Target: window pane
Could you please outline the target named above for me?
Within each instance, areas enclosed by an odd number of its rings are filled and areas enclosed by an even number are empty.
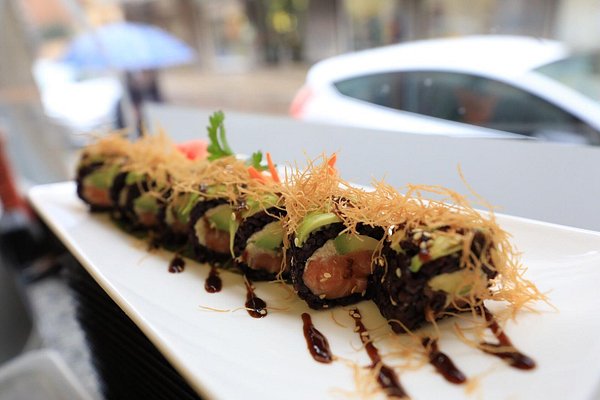
[[[400,96],[400,74],[394,73],[384,73],[382,74],[367,75],[338,82],[334,84],[337,89],[341,94],[357,99],[365,101],[382,106],[398,109],[402,109],[402,102]]]

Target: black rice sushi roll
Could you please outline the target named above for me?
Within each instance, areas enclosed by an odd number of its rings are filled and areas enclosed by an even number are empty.
[[[139,230],[156,230],[159,225],[161,210],[165,205],[169,190],[164,184],[160,184],[154,179],[147,174],[142,174],[133,172],[122,172],[115,178],[114,183],[111,189],[111,197],[113,202],[116,206],[112,215],[127,228],[134,231]]]
[[[100,140],[97,143],[87,148],[80,158],[77,168],[76,174],[77,196],[89,205],[91,211],[109,211],[113,209],[115,205],[110,193],[115,179],[121,171],[123,165],[127,159],[127,154],[130,144],[119,136],[114,135]]]
[[[355,234],[346,232],[346,227],[335,213],[316,212],[306,216],[290,240],[290,269],[293,286],[299,297],[306,301],[311,308],[319,309],[351,304],[370,298],[371,290],[369,283],[374,261],[384,233],[382,228],[361,224],[357,225]]]
[[[486,295],[490,280],[496,276],[496,271],[489,263],[489,250],[492,245],[488,236],[482,230],[455,231],[444,228],[432,229],[420,227],[403,232],[398,232],[393,235],[391,241],[387,242],[382,252],[385,262],[377,264],[372,278],[373,300],[394,331],[400,333],[415,329],[427,322],[432,322],[451,313],[469,310],[471,305],[477,303],[479,294]]]
[[[235,233],[233,248],[234,259],[237,267],[249,278],[254,281],[269,281],[278,279],[289,280],[288,264],[285,259],[285,253],[283,244],[284,230],[282,219],[286,214],[285,209],[277,205],[280,197],[272,195],[260,202],[250,200],[244,201],[238,206],[239,224]]]
[[[190,214],[196,204],[200,201],[201,197],[199,193],[191,191],[179,191],[171,190],[164,206],[159,209],[159,239],[160,244],[167,248],[172,248],[176,251],[187,243],[190,236]]]
[[[237,224],[237,218],[234,208],[240,195],[239,190],[249,179],[247,163],[237,159],[227,142],[223,123],[225,115],[221,112],[215,112],[209,119],[208,134],[210,143],[207,148],[209,162],[191,179],[193,186],[200,187],[198,200],[191,210],[188,230],[189,234],[189,241],[193,248],[196,261],[222,266],[232,261],[233,256],[233,241]]]
[[[195,259],[200,262],[205,262],[214,265],[222,266],[232,259],[231,244],[231,236],[235,228],[235,216],[231,201],[225,197],[202,196],[202,195],[191,211],[189,225],[189,240],[193,248]]]
[[[366,191],[353,187],[341,180],[335,168],[336,155],[327,158],[323,156],[320,163],[313,161],[305,169],[292,172],[284,189],[285,206],[287,211],[286,224],[287,241],[289,245],[290,273],[294,289],[301,298],[313,309],[329,308],[335,306],[352,304],[370,297],[369,278],[373,270],[373,264],[377,258],[384,238],[385,230],[382,225],[372,223],[363,217],[363,203],[368,205]]]

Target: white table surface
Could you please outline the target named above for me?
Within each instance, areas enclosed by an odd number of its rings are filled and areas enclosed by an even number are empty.
[[[338,152],[338,167],[344,179],[360,184],[368,185],[372,179],[383,179],[394,186],[401,187],[409,183],[443,185],[464,194],[469,193],[458,173],[459,164],[469,185],[502,213],[582,228],[600,231],[600,211],[598,205],[600,197],[600,147],[596,147],[516,140],[456,138],[433,135],[421,135],[332,126],[300,122],[287,118],[225,111],[226,117],[225,124],[230,145],[238,153],[250,154],[258,149],[271,152],[276,163],[298,163],[303,166],[307,157],[313,158],[324,152]],[[160,125],[177,140],[207,137],[206,128],[211,110],[160,105],[149,105],[146,110],[152,128]]]

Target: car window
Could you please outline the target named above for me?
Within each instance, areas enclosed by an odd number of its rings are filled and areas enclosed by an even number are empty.
[[[536,71],[563,84],[600,103],[600,52],[596,51],[591,53],[575,55],[543,66],[536,69]]]
[[[505,83],[474,75],[433,71],[407,71],[366,75],[336,82],[335,87],[343,95],[393,109],[411,112],[437,118],[516,133],[529,136],[566,142],[587,143],[594,143],[599,140],[600,134],[578,118],[537,96]]]
[[[400,81],[403,77],[403,74],[395,73],[384,73],[362,76],[345,80],[335,83],[337,90],[344,95],[378,105],[401,110],[405,109],[405,106],[399,97],[403,92],[400,85]]]

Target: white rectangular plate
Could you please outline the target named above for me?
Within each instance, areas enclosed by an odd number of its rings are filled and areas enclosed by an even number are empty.
[[[104,215],[89,213],[85,205],[76,197],[74,183],[68,182],[35,187],[30,191],[30,200],[39,214],[93,277],[150,339],[199,394],[209,398],[314,399],[347,397],[357,391],[353,370],[348,363],[339,361],[326,365],[315,362],[310,356],[303,335],[301,313],[310,312],[315,326],[328,338],[334,355],[366,366],[370,364],[346,310],[313,312],[280,284],[256,283],[256,293],[272,308],[265,319],[253,319],[243,309],[246,293],[241,275],[222,271],[223,290],[212,295],[203,289],[210,268],[188,260],[184,273],[172,274],[167,271],[172,254],[166,251],[148,253],[146,244],[122,232]],[[413,399],[449,399],[472,398],[499,399],[589,399],[597,397],[600,378],[600,298],[597,293],[600,280],[600,233],[581,230],[506,216],[497,216],[501,226],[510,232],[528,270],[525,276],[546,293],[557,312],[540,303],[540,313],[523,312],[506,326],[506,331],[517,347],[538,362],[533,371],[514,370],[498,359],[466,346],[452,333],[453,319],[441,323],[441,348],[471,380],[471,385],[451,385],[426,364],[415,370],[398,370],[403,386]],[[364,301],[358,307],[375,338],[391,332],[373,304]],[[207,311],[204,307],[236,311],[227,312]],[[386,354],[390,349],[382,346],[381,353]]]

